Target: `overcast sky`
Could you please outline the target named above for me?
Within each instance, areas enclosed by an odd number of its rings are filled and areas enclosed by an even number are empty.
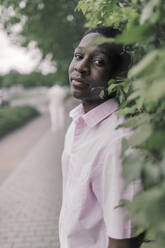
[[[2,30],[0,30],[0,74],[2,74],[6,73],[12,69],[18,70],[20,72],[24,73],[28,73],[34,70],[40,59],[41,55],[39,51],[33,47],[28,51],[24,48],[12,44],[5,32]],[[55,68],[51,65],[48,59],[44,62],[43,62],[40,69],[45,74],[49,72],[54,72]]]

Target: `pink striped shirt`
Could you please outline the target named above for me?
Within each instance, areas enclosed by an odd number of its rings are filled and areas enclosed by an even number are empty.
[[[121,170],[122,166],[120,157],[121,147],[121,139],[129,133],[127,129],[115,129],[117,125],[121,123],[123,119],[114,113],[118,108],[118,104],[114,99],[110,99],[85,114],[81,104],[69,113],[73,120],[66,134],[64,150],[62,158],[63,182],[63,199],[59,225],[59,229],[61,248],[104,248],[108,247],[109,237],[117,239],[123,239],[133,237],[135,231],[132,222],[126,216],[124,208],[115,208],[123,198],[131,200],[139,189],[139,181],[132,183],[124,192],[124,183],[121,174]]]

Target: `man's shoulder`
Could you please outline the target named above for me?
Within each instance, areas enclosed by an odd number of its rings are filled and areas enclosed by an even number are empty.
[[[115,113],[114,113],[100,123],[98,130],[99,132],[99,136],[103,138],[107,144],[111,144],[114,142],[116,143],[117,139],[119,141],[123,139],[121,138],[128,137],[130,134],[130,129],[126,128],[119,127],[124,121],[125,120],[123,116],[119,116]]]
[[[106,130],[110,132],[112,132],[112,131],[116,133],[122,132],[125,130],[122,128],[118,128],[120,124],[121,125],[124,121],[124,117],[122,116],[118,116],[116,112],[114,112],[114,113],[110,115],[101,122],[100,123],[99,125],[101,130],[99,131]]]

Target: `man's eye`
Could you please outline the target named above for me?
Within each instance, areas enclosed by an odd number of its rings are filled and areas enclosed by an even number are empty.
[[[94,60],[94,64],[101,67],[101,66],[105,66],[103,65],[105,64],[103,60]]]
[[[84,57],[80,54],[76,54],[78,53],[74,54],[74,57],[77,59],[75,60],[80,60]]]

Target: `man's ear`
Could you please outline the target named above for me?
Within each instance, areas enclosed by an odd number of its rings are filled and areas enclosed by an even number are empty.
[[[121,55],[122,62],[121,71],[122,75],[128,76],[127,75],[128,71],[131,67],[132,63],[132,60],[130,54],[129,54],[125,52]]]
[[[119,79],[123,79],[119,81],[123,81],[127,76],[128,72],[131,67],[132,63],[131,57],[128,53],[124,51],[119,54],[115,56],[114,57],[114,64],[113,69],[114,73],[113,74],[113,78],[117,80]]]

